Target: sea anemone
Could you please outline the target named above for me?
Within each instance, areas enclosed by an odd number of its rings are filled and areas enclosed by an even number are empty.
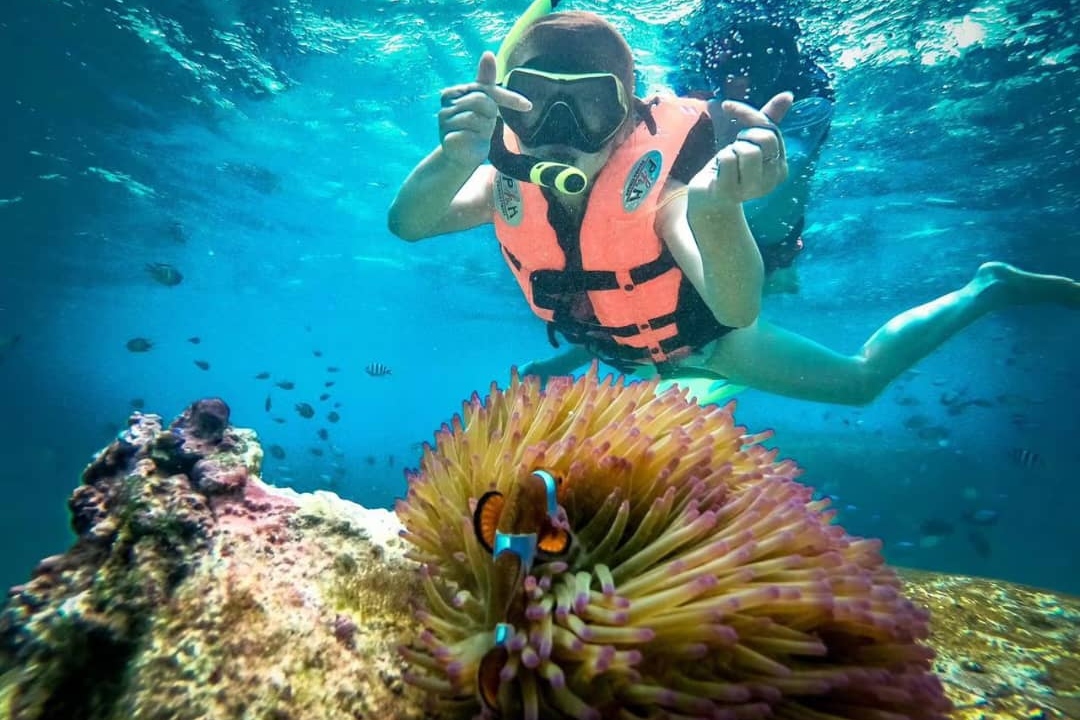
[[[446,718],[481,714],[515,718],[754,718],[885,720],[944,718],[951,707],[930,667],[933,652],[919,642],[928,636],[928,613],[905,598],[897,575],[882,562],[879,541],[854,537],[834,523],[828,500],[814,500],[812,489],[795,481],[801,470],[761,444],[772,433],[749,434],[733,420],[734,405],[700,407],[675,388],[658,394],[657,383],[599,377],[595,367],[582,378],[553,379],[544,390],[534,378],[513,376],[505,391],[493,384],[486,400],[475,394],[424,450],[420,468],[409,476],[408,494],[396,507],[424,588],[415,613],[424,629],[401,649],[411,668],[408,681],[428,692],[433,711]],[[481,660],[495,645],[491,607],[494,561],[475,536],[472,514],[479,498],[491,491],[506,492],[511,484],[539,467],[563,478],[557,496],[573,537],[572,553],[562,558],[537,557],[522,585],[526,611],[505,647],[496,708],[486,707],[476,697]]]

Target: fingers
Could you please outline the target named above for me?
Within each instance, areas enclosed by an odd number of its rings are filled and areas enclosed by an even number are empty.
[[[761,109],[761,113],[763,114],[775,124],[780,124],[794,103],[794,97],[792,93],[788,92],[782,92],[770,99]]]
[[[482,85],[494,85],[497,81],[497,68],[496,57],[494,53],[490,51],[485,51],[479,60],[476,78],[476,83]]]
[[[740,132],[740,139],[723,148],[716,156],[713,167],[716,174],[714,187],[718,197],[735,202],[743,202],[764,196],[770,192],[787,178],[788,170],[781,143],[777,144],[779,135],[767,129],[753,128]]]

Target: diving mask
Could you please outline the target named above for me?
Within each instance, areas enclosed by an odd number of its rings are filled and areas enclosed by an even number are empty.
[[[586,153],[598,152],[615,134],[630,113],[630,104],[623,84],[615,75],[607,73],[569,74],[552,73],[530,68],[517,67],[510,70],[503,83],[505,87],[526,97],[532,102],[532,110],[522,111],[501,108],[500,112],[506,124],[525,146],[565,145]]]

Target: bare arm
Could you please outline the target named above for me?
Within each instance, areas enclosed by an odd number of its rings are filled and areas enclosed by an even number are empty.
[[[400,189],[389,210],[388,227],[393,234],[410,242],[446,233],[468,229],[491,221],[493,212],[492,187],[494,169],[487,165],[471,168],[457,164],[448,158],[441,146],[428,155],[410,174]]]
[[[526,98],[496,85],[496,61],[493,53],[485,52],[480,60],[475,81],[442,90],[439,118],[440,145],[422,161],[409,175],[389,209],[388,226],[391,232],[404,239],[413,241],[440,234],[470,228],[491,220],[493,209],[491,191],[494,174],[493,168],[481,166],[487,156],[500,105],[521,110],[528,110],[532,105]]]
[[[672,190],[672,196],[662,208],[660,216],[664,225],[660,232],[677,263],[721,324],[733,327],[743,327],[752,323],[759,314],[764,273],[761,257],[739,205],[700,207],[693,213],[689,213],[686,188]]]
[[[720,323],[733,327],[746,327],[758,317],[764,273],[762,260],[743,213],[743,202],[768,194],[787,177],[787,168],[782,137],[770,118],[782,118],[791,104],[791,95],[785,93],[774,98],[760,111],[738,103],[724,103],[725,112],[741,129],[691,181],[685,194],[673,189],[673,196],[657,219],[664,224],[657,229],[679,264]]]

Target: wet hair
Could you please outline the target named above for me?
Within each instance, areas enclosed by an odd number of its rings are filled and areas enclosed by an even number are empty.
[[[629,118],[637,117],[644,121],[652,133],[657,132],[648,104],[634,97],[636,82],[633,54],[630,46],[615,26],[595,13],[583,11],[561,11],[541,17],[528,27],[508,57],[507,68],[524,67],[556,73],[611,73],[620,80],[634,108]]]
[[[633,95],[635,87],[634,62],[631,49],[625,39],[611,23],[596,14],[582,11],[565,11],[549,14],[539,19],[527,28],[508,58],[508,67],[528,67],[555,73],[610,73],[619,78],[628,94]]]

